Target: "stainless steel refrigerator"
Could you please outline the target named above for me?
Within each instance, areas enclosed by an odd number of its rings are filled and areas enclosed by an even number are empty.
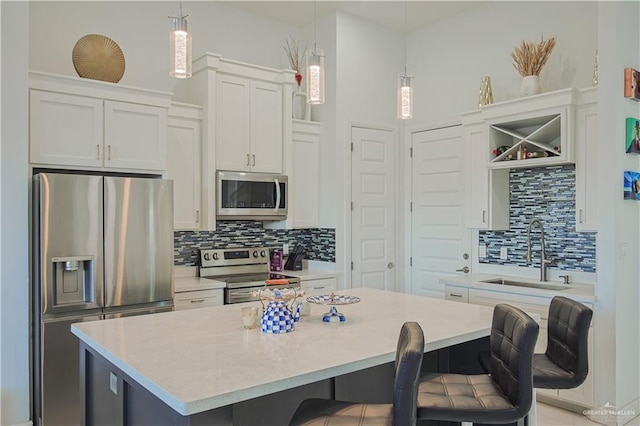
[[[50,173],[38,173],[33,178],[33,211],[32,220],[33,254],[32,264],[33,276],[33,391],[34,425],[80,425],[79,367],[79,347],[77,339],[69,330],[72,323],[167,311],[173,308],[173,182],[160,179]]]

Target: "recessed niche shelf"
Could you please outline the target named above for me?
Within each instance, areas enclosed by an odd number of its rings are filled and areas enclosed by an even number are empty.
[[[536,167],[547,165],[567,163],[571,162],[567,139],[567,108],[562,108],[558,110],[541,112],[535,115],[530,114],[525,115],[513,116],[506,122],[504,117],[498,120],[487,121],[489,140],[489,154],[488,168],[499,168]]]

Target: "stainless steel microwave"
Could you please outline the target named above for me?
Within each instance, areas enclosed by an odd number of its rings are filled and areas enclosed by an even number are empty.
[[[217,171],[216,175],[217,185],[217,197],[216,215],[218,219],[227,220],[239,219],[262,220],[286,220],[288,208],[288,177],[284,175],[256,173]]]

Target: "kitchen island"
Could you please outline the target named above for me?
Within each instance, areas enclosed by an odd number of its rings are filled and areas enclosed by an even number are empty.
[[[160,421],[166,424],[241,424],[237,408],[243,404],[271,397],[280,393],[289,396],[281,411],[292,411],[300,398],[308,396],[339,397],[349,385],[339,387],[339,378],[383,368],[393,363],[399,331],[405,321],[416,321],[422,326],[425,336],[425,352],[432,352],[489,336],[492,313],[491,308],[405,294],[369,289],[355,289],[340,293],[361,297],[360,303],[338,307],[346,316],[346,322],[337,324],[323,323],[320,319],[329,307],[321,305],[312,305],[311,315],[301,319],[294,332],[279,335],[265,334],[258,329],[243,330],[239,307],[260,304],[256,302],[78,324],[72,325],[72,332],[81,340],[81,384],[84,424],[104,423],[115,424],[149,424]]]

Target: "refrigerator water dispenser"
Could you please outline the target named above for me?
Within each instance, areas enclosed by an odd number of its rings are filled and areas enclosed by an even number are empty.
[[[94,260],[93,256],[75,256],[73,257],[57,257],[52,259],[54,271],[54,279],[55,299],[54,306],[83,305],[87,303],[95,303],[93,268]]]

